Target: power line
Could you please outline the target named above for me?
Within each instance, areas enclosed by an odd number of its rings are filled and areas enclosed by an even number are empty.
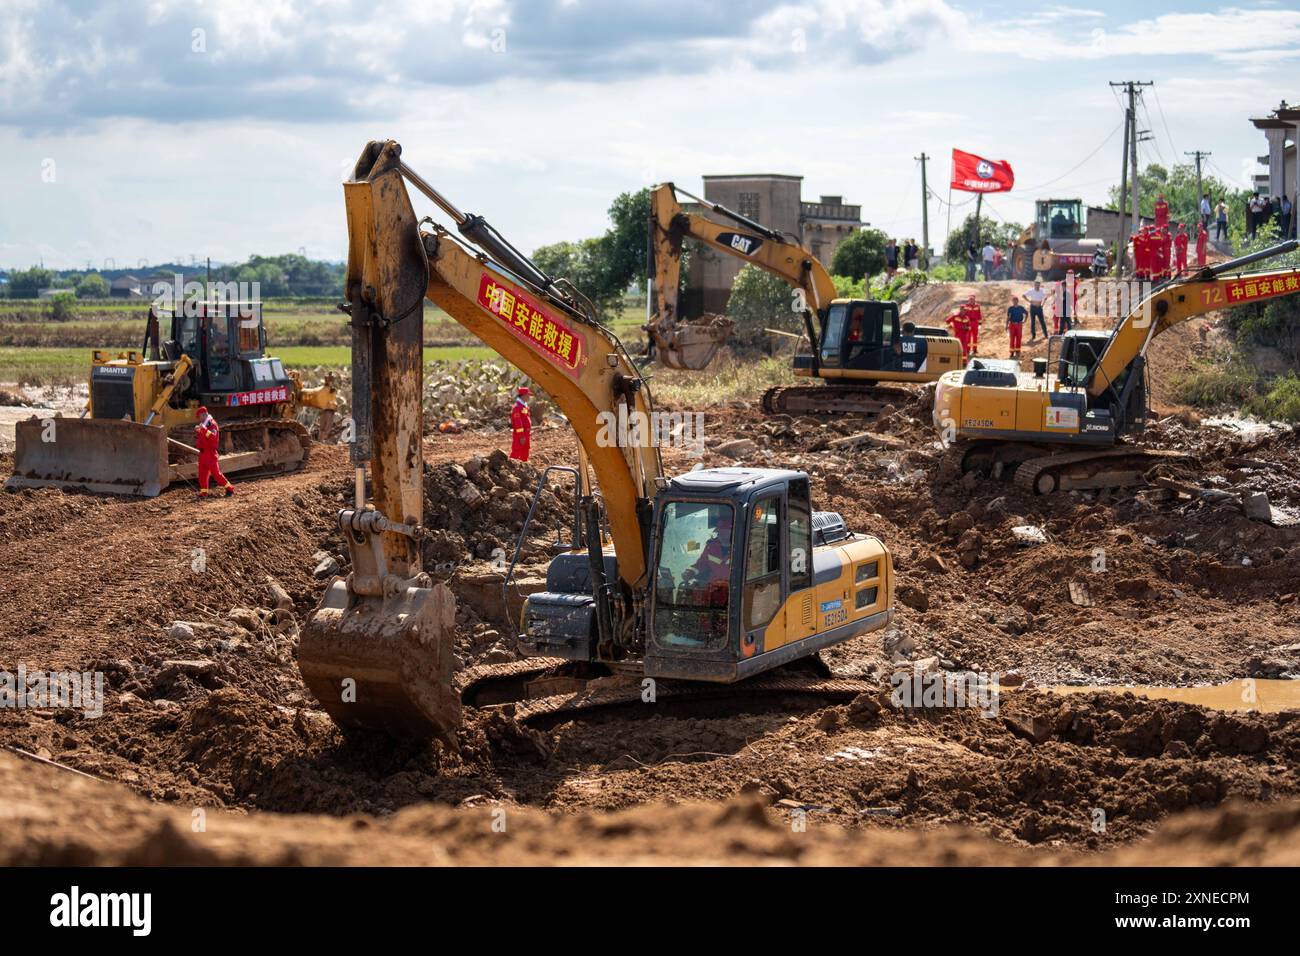
[[[1160,102],[1158,91],[1153,85],[1152,91],[1156,101],[1158,111],[1161,117],[1163,126],[1168,140],[1174,155],[1177,156],[1179,152],[1172,138],[1166,115]]]
[[[1104,148],[1114,136],[1123,126],[1122,122],[1115,126],[1097,147],[1072,168],[1054,179],[1029,187],[1021,187],[1030,192],[1034,192],[1060,181],[1079,169]]]

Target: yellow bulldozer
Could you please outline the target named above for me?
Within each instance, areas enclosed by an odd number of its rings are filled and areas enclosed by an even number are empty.
[[[331,379],[314,388],[304,387],[299,373],[285,369],[281,360],[266,353],[266,332],[259,303],[187,301],[165,316],[151,307],[142,350],[93,351],[87,406],[80,417],[36,417],[17,423],[14,473],[4,487],[66,487],[113,494],[156,496],[173,482],[196,478],[198,453],[192,444],[196,407],[205,406],[221,426],[221,467],[224,474],[261,475],[295,471],[307,460],[312,439],[308,428],[296,419],[301,408],[318,408],[317,435],[328,435],[333,424],[337,395]],[[159,330],[164,320],[168,326],[166,339]]]

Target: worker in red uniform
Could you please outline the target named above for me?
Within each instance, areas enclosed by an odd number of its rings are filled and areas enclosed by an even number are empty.
[[[1198,269],[1202,269],[1206,267],[1207,263],[1208,247],[1208,230],[1203,222],[1198,225],[1196,245],[1196,261]]]
[[[1169,225],[1169,208],[1162,191],[1158,195],[1154,208],[1155,216],[1155,224],[1158,229],[1167,229]]]
[[[235,489],[219,468],[218,449],[220,433],[218,424],[203,405],[196,409],[195,445],[199,452],[198,467],[199,498],[203,499],[209,497],[209,483],[213,478],[227,497],[233,495]]]
[[[1149,248],[1148,234],[1145,226],[1135,231],[1132,237],[1134,272],[1134,277],[1139,280],[1145,280],[1149,275],[1149,264],[1148,260]]]
[[[945,317],[945,322],[951,329],[961,346],[963,366],[967,360],[969,352],[969,326],[963,309],[959,309]]]
[[[974,294],[971,294],[961,308],[961,312],[967,324],[968,330],[969,355],[978,355],[979,328],[982,318],[981,309]]]
[[[518,390],[510,415],[512,431],[512,442],[510,458],[525,462],[529,460],[531,432],[531,416],[526,400],[530,395],[530,389],[526,386],[521,386]]]
[[[1175,257],[1175,270],[1179,274],[1187,271],[1189,237],[1184,223],[1180,223],[1173,238]]]

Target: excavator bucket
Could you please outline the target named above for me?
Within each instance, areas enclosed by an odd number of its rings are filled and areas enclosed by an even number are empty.
[[[128,420],[56,417],[43,419],[34,417],[16,424],[16,443],[13,475],[4,482],[7,488],[36,487],[78,488],[101,493],[156,496],[168,485],[169,475],[166,432],[162,427],[133,422]]]
[[[719,350],[727,342],[735,323],[722,315],[697,321],[677,323],[669,334],[662,337],[656,336],[657,354],[661,364],[670,368],[690,370],[701,370],[708,366]]]
[[[455,598],[443,583],[428,587],[411,585],[383,598],[354,594],[345,580],[336,579],[303,630],[297,657],[304,681],[340,728],[376,731],[395,737],[453,739],[460,722],[460,701],[452,688]]]

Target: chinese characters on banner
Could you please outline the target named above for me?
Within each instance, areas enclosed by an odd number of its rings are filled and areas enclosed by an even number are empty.
[[[1289,293],[1300,291],[1300,273],[1293,273],[1288,275],[1253,279],[1233,280],[1224,285],[1227,303],[1239,303]],[[1217,289],[1206,289],[1202,294],[1207,304],[1216,304],[1222,300],[1216,295]]]
[[[1004,160],[994,161],[953,148],[952,154],[952,176],[950,185],[952,189],[978,193],[1010,191],[1014,184],[1014,174],[1009,163]]]
[[[234,393],[230,396],[228,404],[232,407],[260,404],[272,404],[287,401],[287,386],[281,386],[262,390]]]
[[[546,313],[534,302],[516,290],[500,284],[489,273],[483,272],[477,301],[480,306],[499,319],[516,334],[550,357],[569,374],[576,372],[582,359],[582,339],[566,326]]]

